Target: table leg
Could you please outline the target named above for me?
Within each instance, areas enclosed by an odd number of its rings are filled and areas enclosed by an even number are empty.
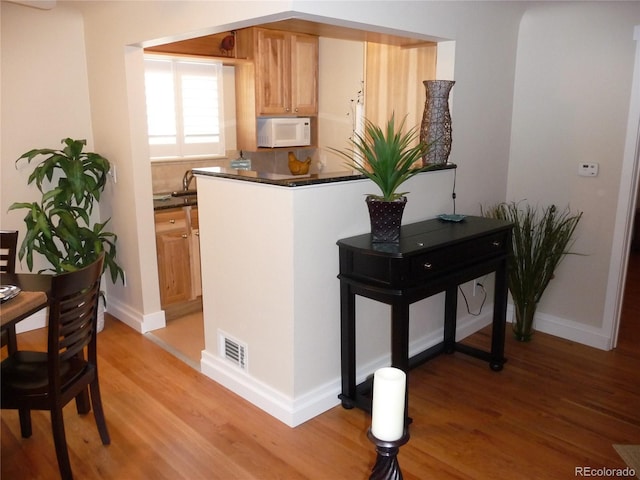
[[[10,355],[18,350],[17,344],[17,339],[15,325],[11,325],[5,330],[7,335],[7,350]]]
[[[391,304],[391,346],[392,366],[405,372],[406,376],[405,401],[405,425],[409,425],[413,420],[409,417],[408,401],[409,397],[408,391],[409,359],[409,304],[404,301],[399,301]]]
[[[356,342],[355,295],[351,290],[350,286],[345,282],[341,282],[340,286],[341,310],[341,366],[342,392],[339,397],[342,402],[342,406],[347,409],[351,409],[355,406],[356,394],[356,354],[355,356]]]
[[[409,369],[408,367],[409,351],[408,347],[409,341],[409,305],[405,302],[396,302],[391,305],[391,320],[392,324],[391,335],[391,340],[392,366],[401,369],[406,373]]]
[[[445,298],[444,331],[444,351],[449,354],[455,352],[457,313],[457,296],[458,286],[447,288]]]
[[[505,361],[504,350],[507,301],[508,291],[507,260],[504,260],[496,270],[495,277],[494,312],[492,326],[491,353],[491,357],[490,368],[495,371],[501,371]]]

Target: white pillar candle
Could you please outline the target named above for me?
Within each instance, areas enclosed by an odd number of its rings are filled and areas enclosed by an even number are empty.
[[[402,370],[392,367],[385,367],[376,371],[374,375],[373,390],[372,421],[371,432],[377,439],[385,441],[394,441],[399,439],[404,435],[405,419],[405,401],[406,375]]]

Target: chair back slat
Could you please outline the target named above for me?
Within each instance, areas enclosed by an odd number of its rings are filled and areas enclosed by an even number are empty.
[[[0,272],[5,273],[15,273],[15,268],[17,248],[18,230],[0,230]]]
[[[59,368],[59,364],[77,355],[84,357],[84,347],[95,350],[98,305],[100,294],[100,282],[104,258],[102,253],[98,260],[85,268],[72,272],[54,276],[52,280],[51,295],[51,302],[49,318],[49,349],[50,361]]]

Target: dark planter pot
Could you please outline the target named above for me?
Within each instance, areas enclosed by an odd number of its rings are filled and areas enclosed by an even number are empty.
[[[366,200],[369,211],[371,226],[372,243],[395,243],[399,242],[402,216],[407,200],[406,196],[393,201],[383,201],[369,195]]]

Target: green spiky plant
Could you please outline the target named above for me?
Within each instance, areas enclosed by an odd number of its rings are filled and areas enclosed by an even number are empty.
[[[10,205],[9,210],[26,209],[27,213],[24,219],[27,229],[18,253],[20,260],[26,258],[27,267],[33,271],[33,252],[43,255],[52,266],[39,271],[52,271],[57,274],[77,270],[95,261],[101,252],[105,252],[104,270],[109,270],[111,280],[115,283],[119,276],[124,283],[124,272],[116,261],[116,247],[117,235],[104,229],[108,221],[92,224],[90,218],[95,202],[99,202],[101,194],[105,187],[110,166],[109,160],[96,153],[83,152],[86,141],[66,138],[61,141],[65,145],[61,150],[51,149],[32,149],[16,160],[16,166],[25,159],[29,164],[37,157],[46,157],[38,162],[28,179],[28,184],[34,183],[42,195],[40,202],[17,202]]]
[[[421,142],[415,143],[419,134],[415,126],[404,133],[406,116],[396,129],[395,114],[393,114],[384,129],[365,118],[363,135],[355,132],[348,148],[344,150],[330,149],[345,159],[347,165],[373,181],[382,192],[378,195],[369,195],[381,201],[394,201],[404,196],[408,192],[397,192],[398,188],[407,180],[419,173],[433,168],[433,164],[415,169],[414,164],[428,152],[430,145]]]
[[[521,207],[519,203],[512,202],[499,204],[482,211],[484,216],[506,220],[513,223],[512,254],[508,274],[508,283],[514,304],[515,316],[512,326],[515,337],[521,341],[530,341],[533,331],[533,321],[538,303],[554,275],[555,270],[565,255],[576,253],[568,251],[573,242],[572,238],[583,212],[574,214],[567,208],[561,212],[553,205],[540,209],[528,205]]]

